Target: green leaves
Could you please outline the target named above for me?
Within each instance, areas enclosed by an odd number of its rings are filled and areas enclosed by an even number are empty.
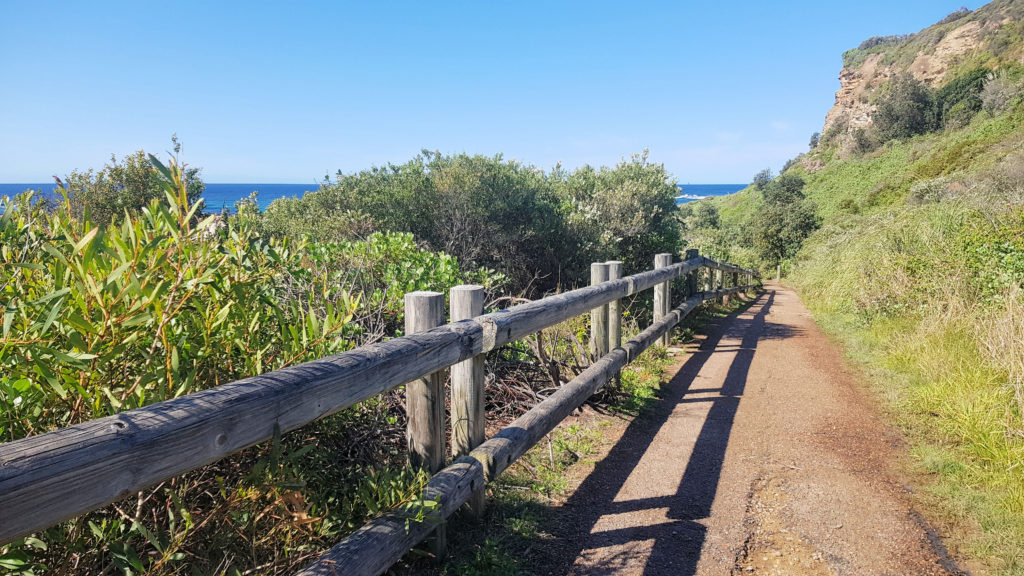
[[[49,546],[43,541],[34,537],[28,537],[11,543],[0,549],[0,568],[6,574],[21,576],[33,576],[38,573],[45,573],[46,567],[34,559],[36,551],[45,552]]]
[[[375,233],[362,240],[330,244],[265,237],[253,220],[230,220],[220,228],[209,217],[197,222],[197,207],[181,194],[183,182],[174,162],[152,166],[153,173],[174,186],[115,224],[100,225],[78,216],[67,201],[52,211],[37,211],[24,198],[0,200],[0,441],[10,441],[351,349],[357,342],[389,336],[401,322],[403,290],[444,290],[471,279],[483,284],[500,281],[500,275],[484,269],[471,278],[462,274],[456,257],[421,249],[411,234]],[[219,501],[210,505],[208,486],[195,487],[196,476],[182,476],[137,501],[128,501],[52,529],[39,541],[53,544],[46,554],[26,541],[0,549],[0,572],[31,574],[54,568],[40,563],[79,554],[92,572],[176,573],[186,556],[193,563],[209,540],[231,541],[237,548],[217,551],[227,563],[238,556],[238,543],[255,534],[287,563],[288,554],[306,554],[312,539],[334,540],[344,525],[361,521],[370,513],[400,507],[414,520],[429,520],[438,503],[418,496],[427,479],[423,473],[382,467],[364,487],[337,466],[337,452],[293,439],[287,449],[276,448],[264,468],[267,474],[249,481],[244,472],[252,453],[232,459]],[[305,487],[314,474],[331,486],[326,496]],[[396,414],[373,416],[390,429],[401,425]]]
[[[198,205],[189,201],[185,174],[174,159],[168,166],[151,157],[150,164],[168,193],[164,201],[152,200],[142,213],[115,225],[99,226],[75,217],[69,198],[53,212],[37,212],[26,198],[0,200],[4,208],[0,221],[0,292],[3,296],[0,349],[0,372],[8,383],[0,410],[0,438],[12,439],[185,394],[199,389],[348,349],[358,330],[350,325],[362,302],[339,284],[317,274],[318,287],[300,280],[312,281],[304,243],[261,238],[251,226],[234,227],[225,235],[210,232],[213,219],[207,218],[192,228]],[[38,382],[31,396],[24,393],[25,382]]]

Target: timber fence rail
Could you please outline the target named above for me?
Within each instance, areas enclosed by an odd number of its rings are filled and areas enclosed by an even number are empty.
[[[601,263],[592,266],[593,285],[484,315],[480,287],[460,286],[452,291],[452,322],[444,325],[443,294],[413,293],[406,296],[408,335],[170,400],[0,445],[0,545],[97,508],[353,405],[404,383],[408,386],[410,460],[434,472],[423,497],[440,503],[429,522],[407,522],[407,512],[394,511],[368,523],[303,570],[301,574],[380,574],[416,544],[435,531],[435,552],[444,549],[443,520],[468,501],[477,514],[483,509],[483,484],[493,479],[650,345],[666,341],[670,330],[704,301],[720,300],[755,287],[757,272],[714,261],[689,250],[683,262],[673,263],[671,254],[657,255],[656,269],[621,278],[621,262]],[[597,360],[593,365],[489,440],[483,440],[483,353],[587,312],[592,313],[592,344]],[[619,299],[654,287],[655,291],[654,324],[622,345]],[[452,367],[452,452],[456,460],[444,468],[444,384],[437,372]],[[671,309],[671,281],[686,275],[686,298],[677,308]]]

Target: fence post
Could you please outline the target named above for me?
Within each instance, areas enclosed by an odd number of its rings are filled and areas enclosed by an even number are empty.
[[[654,288],[654,321],[657,322],[666,316],[671,311],[671,280],[663,283],[657,284]],[[655,254],[655,270],[672,265],[672,254],[668,253]],[[667,332],[659,338],[659,344],[668,347],[671,335]]]
[[[694,295],[698,292],[697,277],[698,270],[689,272],[686,277],[686,296],[689,297]],[[685,261],[699,257],[699,250],[695,249],[688,249],[685,253]]]
[[[451,441],[452,455],[455,459],[469,454],[471,450],[483,442],[485,434],[485,359],[482,353],[451,367],[451,405],[452,437]],[[484,287],[475,285],[461,285],[452,288],[450,292],[450,316],[452,322],[474,318],[483,314],[484,302]],[[485,492],[482,488],[470,497],[469,502],[471,513],[478,518],[482,515],[485,504]]]
[[[590,347],[595,359],[599,359],[608,353],[608,314],[609,306],[606,304],[595,308],[591,312],[591,343]],[[596,286],[608,280],[609,265],[605,263],[591,263],[591,285]]]
[[[622,342],[622,323],[621,300],[614,300],[608,304],[608,343],[607,347],[609,351],[620,346]],[[623,277],[623,261],[610,261],[606,263],[608,267],[608,280],[617,280]],[[613,380],[613,386],[619,386],[619,373],[617,373]]]
[[[727,272],[724,270],[721,272],[722,276],[722,288],[725,289],[730,287],[731,277],[731,273]],[[729,294],[724,294],[722,300],[723,306],[728,306],[730,302],[730,298]]]
[[[444,389],[444,375],[442,370],[406,383],[407,435],[410,462],[413,467],[424,468],[433,474],[443,468],[445,452],[444,417],[445,406]],[[444,324],[444,295],[436,292],[418,291],[405,294],[405,334],[411,334],[425,331]],[[431,548],[437,558],[442,558],[446,548],[446,536],[444,524],[439,524]]]

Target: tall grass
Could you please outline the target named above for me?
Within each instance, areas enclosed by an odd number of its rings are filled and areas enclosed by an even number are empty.
[[[841,340],[871,376],[876,389],[887,399],[894,418],[907,430],[913,441],[916,469],[929,478],[924,498],[943,513],[945,520],[962,533],[953,539],[967,555],[984,560],[1002,574],[1024,574],[1024,423],[1022,419],[1021,364],[1024,357],[1024,317],[1019,286],[1024,276],[1005,264],[1005,254],[1018,252],[1000,241],[1001,232],[991,213],[963,197],[920,205],[897,204],[831,227],[810,241],[794,279],[802,296],[826,330]],[[992,244],[1004,246],[993,259]],[[1013,220],[1012,209],[1001,218]],[[992,189],[983,196],[992,199]]]

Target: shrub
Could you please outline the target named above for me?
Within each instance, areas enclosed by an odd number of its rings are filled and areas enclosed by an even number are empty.
[[[570,223],[584,259],[582,265],[595,261],[615,259],[623,261],[626,272],[645,270],[651,267],[655,254],[663,252],[678,253],[682,247],[675,196],[679,192],[676,183],[661,164],[651,164],[646,151],[621,162],[613,168],[584,166],[559,183],[560,192],[567,202]]]
[[[560,266],[573,266],[572,257],[578,247],[570,233],[561,201],[544,175],[533,167],[495,157],[460,155],[446,156],[425,150],[421,155],[402,165],[387,165],[348,175],[339,172],[335,180],[301,198],[276,200],[265,210],[264,225],[271,234],[308,235],[322,242],[336,242],[363,237],[369,232],[378,231],[411,233],[429,250],[442,251],[455,257],[464,267],[496,269],[505,275],[514,289],[524,289],[538,275],[546,276],[543,289],[557,283]]]
[[[939,89],[935,95],[936,113],[940,122],[944,125],[951,128],[958,128],[966,125],[975,114],[982,109],[982,103],[981,94],[987,78],[991,77],[992,71],[987,68],[979,68],[958,76]]]
[[[854,199],[850,198],[843,198],[838,205],[839,210],[852,214],[858,214],[860,211],[860,207]]]
[[[197,206],[189,204],[184,173],[174,160],[167,168],[152,157],[150,163],[166,193],[139,211],[103,228],[74,216],[68,198],[50,212],[26,194],[0,202],[0,443],[189,393],[254,374],[337,353],[379,335],[382,323],[394,325],[401,291],[413,289],[443,290],[464,280],[453,257],[419,250],[409,234],[376,234],[365,240],[322,245],[305,239],[265,238],[252,224],[251,205],[218,228],[218,215],[195,222]],[[104,508],[0,548],[0,566],[30,572],[121,573],[289,573],[370,515],[394,506],[428,506],[415,496],[428,477],[403,466],[397,439],[401,437],[401,401],[385,395],[184,475]]]
[[[804,239],[820,226],[821,222],[813,203],[804,199],[803,189],[805,182],[801,177],[793,174],[782,174],[765,185],[762,190],[762,200],[751,222],[752,240],[761,258],[771,264],[778,264],[784,259],[793,257],[801,247]]]
[[[961,7],[948,15],[936,23],[936,25],[940,25],[956,21],[961,19],[971,14],[972,12],[971,10],[965,7]]]
[[[765,168],[757,173],[754,177],[752,183],[755,189],[762,190],[774,177],[771,168]]]
[[[862,128],[857,128],[852,133],[852,150],[857,153],[862,154],[873,151],[878,148],[881,144],[876,130],[869,130]]]
[[[0,425],[0,435],[12,439],[186,394],[193,391],[349,348],[357,326],[349,324],[360,300],[336,285],[284,281],[288,270],[301,270],[305,245],[284,240],[262,240],[249,230],[229,227],[223,237],[211,232],[213,217],[191,225],[196,206],[188,207],[183,188],[181,197],[151,202],[139,218],[102,228],[70,216],[65,208],[47,214],[24,209],[28,199],[3,200],[0,221],[0,283],[5,295],[0,363],[6,383],[21,382],[22,399],[4,398],[8,417]]]
[[[895,44],[902,41],[909,36],[905,34],[900,35],[874,36],[869,38],[862,42],[857,48],[859,50],[869,50],[878,46]]]
[[[990,114],[994,116],[1007,110],[1020,93],[1020,85],[1012,80],[1005,74],[991,75],[985,83],[979,95],[981,102],[981,107]]]
[[[315,240],[328,243],[365,237],[374,231],[411,233],[428,249],[453,255],[465,268],[495,270],[504,276],[511,291],[536,293],[586,282],[590,261],[612,259],[624,260],[628,271],[648,268],[656,252],[675,252],[681,247],[674,197],[678,190],[663,166],[649,162],[645,151],[611,168],[583,167],[570,174],[558,169],[549,175],[533,167],[496,156],[443,155],[426,151],[404,165],[390,165],[349,175],[338,173],[336,180],[298,199],[277,199],[266,209],[261,226],[271,234],[308,235]]]
[[[906,138],[931,131],[937,126],[933,91],[921,82],[906,74],[892,80],[888,86],[888,90],[880,94],[877,101],[877,109],[873,117],[874,127],[880,141],[884,143],[890,140]]]
[[[693,227],[698,228],[710,228],[717,229],[720,224],[719,210],[714,205],[708,202],[697,202],[694,211],[694,216]]]
[[[164,191],[160,176],[148,160],[145,152],[141,150],[125,157],[120,163],[115,156],[97,174],[90,170],[83,173],[74,171],[58,182],[70,198],[69,208],[74,216],[80,219],[87,219],[95,225],[101,227],[122,218],[125,213],[137,215],[154,200],[164,200]],[[182,174],[189,206],[195,205],[206,187],[199,177],[199,169],[182,166]],[[172,141],[176,155],[182,149],[175,136]]]

